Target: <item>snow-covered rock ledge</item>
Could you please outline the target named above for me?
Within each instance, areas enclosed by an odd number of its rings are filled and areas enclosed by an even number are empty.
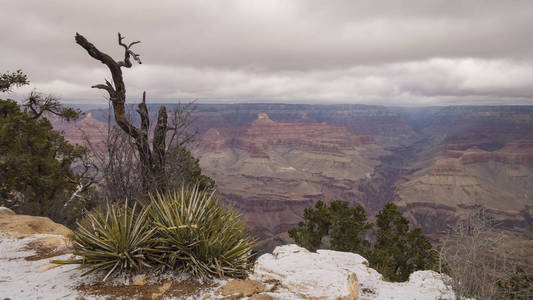
[[[368,267],[368,261],[358,254],[326,250],[318,250],[317,253],[312,253],[303,248],[293,245],[278,246],[271,254],[265,254],[257,260],[251,278],[259,281],[278,280],[281,287],[274,293],[267,293],[278,299],[337,299],[341,300],[364,299],[400,299],[410,300],[415,299],[419,300],[426,299],[455,299],[454,292],[444,284],[442,275],[432,271],[418,271],[411,274],[409,281],[401,283],[393,283],[384,281],[382,275],[375,270]]]

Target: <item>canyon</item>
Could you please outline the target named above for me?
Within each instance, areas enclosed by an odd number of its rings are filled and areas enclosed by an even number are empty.
[[[192,147],[194,155],[199,158],[203,172],[215,179],[218,192],[223,201],[240,209],[246,216],[253,233],[262,239],[261,249],[270,250],[277,245],[290,242],[286,232],[300,221],[305,208],[310,207],[318,200],[331,201],[339,199],[363,205],[371,218],[386,202],[395,202],[409,219],[413,226],[422,227],[423,232],[435,241],[441,238],[449,228],[477,208],[483,206],[499,225],[520,237],[532,229],[533,216],[533,106],[491,106],[391,107],[356,105],[250,104],[198,104],[194,113],[197,138]],[[72,142],[83,142],[83,136],[96,143],[103,138],[107,129],[107,110],[90,110],[86,119],[75,124],[58,126]],[[149,105],[149,111],[155,115],[158,105]]]

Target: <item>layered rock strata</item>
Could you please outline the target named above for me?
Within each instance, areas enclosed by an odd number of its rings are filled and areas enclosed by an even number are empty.
[[[335,199],[356,200],[358,180],[369,177],[378,163],[377,156],[387,153],[381,147],[374,143],[372,137],[353,135],[347,128],[305,120],[305,122],[275,122],[265,113],[260,113],[253,122],[237,128],[210,128],[198,141],[195,154],[199,157],[202,169],[216,180],[219,191],[224,199],[242,209],[246,214],[256,234],[264,238],[268,238],[287,231],[299,221],[305,208],[311,206],[317,200],[331,201]]]

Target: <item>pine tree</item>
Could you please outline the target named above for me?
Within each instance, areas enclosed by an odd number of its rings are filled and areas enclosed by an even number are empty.
[[[319,200],[315,205],[315,209],[307,208],[304,211],[303,221],[299,222],[297,227],[289,230],[289,235],[298,245],[307,249],[310,251],[315,251],[321,247],[323,237],[328,234],[329,227],[331,224],[329,208],[327,206],[323,201]]]
[[[363,239],[362,235],[368,230],[372,228],[372,224],[367,223],[366,214],[364,208],[359,205],[355,207],[349,207],[348,202],[344,201],[333,201],[330,206],[331,224],[329,230],[330,241],[331,249],[338,251],[354,252],[364,256],[366,256],[370,248],[370,244],[368,240]]]
[[[326,248],[339,251],[354,252],[369,258],[371,266],[383,274],[390,281],[406,281],[411,273],[417,270],[435,269],[437,265],[437,256],[431,244],[423,234],[420,228],[409,231],[409,222],[393,203],[388,203],[376,216],[377,231],[375,233],[376,240],[372,249],[369,240],[364,239],[365,233],[374,226],[367,222],[366,214],[363,206],[351,207],[347,201],[334,201],[328,206],[322,201],[317,202],[314,209],[310,208],[305,209],[303,219],[296,228],[289,230],[289,235],[298,245],[311,251],[315,251],[320,248]]]
[[[80,159],[87,151],[84,147],[69,144],[60,133],[54,130],[50,122],[44,115],[52,114],[68,120],[75,119],[79,116],[80,112],[69,108],[62,107],[54,97],[46,97],[33,92],[21,107],[15,101],[7,99],[0,99],[0,205],[11,207],[19,213],[50,216],[56,221],[73,221],[72,207],[65,209],[64,204],[78,187],[80,177],[74,173],[72,169],[73,162]],[[22,72],[18,71],[14,73],[7,73],[0,76],[0,86],[2,92],[9,92],[13,86],[20,86],[28,83],[26,76]]]
[[[190,186],[197,185],[200,190],[213,190],[215,187],[215,181],[208,176],[203,174],[199,163],[199,159],[194,157],[190,151],[184,146],[179,147],[171,147],[167,150],[166,167],[166,173],[169,178],[169,186],[178,187],[182,185],[186,185]]]
[[[339,251],[348,251],[358,253],[364,255],[368,252],[370,243],[360,236],[373,226],[365,221],[367,221],[365,212],[363,206],[349,207],[349,203],[345,201],[335,200],[328,206],[322,201],[317,202],[314,209],[305,209],[304,214],[304,221],[300,222],[296,228],[289,230],[289,236],[294,239],[297,244],[311,251],[315,251],[321,247]],[[325,244],[324,237],[329,237],[329,246]]]
[[[388,279],[392,281],[405,281],[413,271],[435,268],[437,260],[436,253],[433,252],[430,242],[424,236],[419,228],[409,232],[409,222],[398,209],[396,205],[392,203],[388,203],[384,207],[377,215],[376,222],[377,227],[376,240],[372,254],[370,256],[370,261],[371,265],[384,275]]]

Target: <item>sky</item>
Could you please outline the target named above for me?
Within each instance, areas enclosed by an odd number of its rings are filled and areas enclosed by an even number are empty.
[[[0,11],[0,73],[22,69],[29,77],[31,85],[12,91],[11,98],[22,99],[32,91],[55,95],[68,103],[106,104],[106,93],[89,87],[111,77],[105,66],[92,58],[74,42],[74,33],[79,32],[100,49],[118,60],[123,58],[122,48],[117,45],[117,33],[121,32],[128,41],[142,41],[133,48],[141,57],[143,63],[124,70],[128,102],[138,102],[146,90],[148,102],[181,102],[196,98],[201,103],[267,102],[300,103],[353,103],[412,106],[435,105],[533,104],[533,1],[420,0],[416,1],[256,0],[226,1],[132,0],[126,1],[104,0],[79,1],[71,0],[2,0]]]

